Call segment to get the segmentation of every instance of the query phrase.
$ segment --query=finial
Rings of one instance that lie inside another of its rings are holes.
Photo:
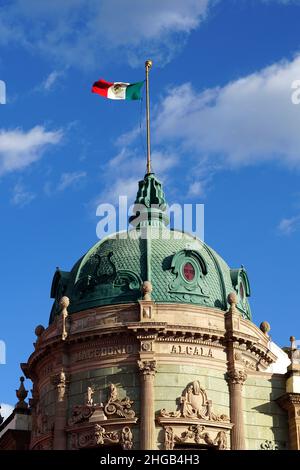
[[[143,300],[147,301],[151,301],[151,294],[153,290],[153,287],[151,282],[149,281],[145,281],[142,286]]]
[[[268,332],[272,329],[271,328],[270,324],[266,321],[265,321],[260,324],[260,330],[267,336],[269,336]]]
[[[70,304],[70,300],[67,296],[63,296],[60,300],[59,304],[61,308],[61,309],[68,308],[68,307]]]
[[[45,330],[44,326],[40,325],[38,325],[35,329],[35,333],[37,337],[37,339],[35,343],[34,344],[35,348],[37,347],[41,339],[41,336]]]
[[[291,336],[290,339],[291,345],[291,349],[297,349],[297,347],[295,343],[296,339],[294,336]]]
[[[157,179],[153,173],[145,175],[143,180],[139,181],[139,186],[133,209],[133,215],[129,217],[129,222],[134,226],[138,228],[150,225],[157,226],[161,226],[168,225],[169,221],[168,217],[166,213],[167,205],[161,182]]]
[[[236,306],[238,302],[238,298],[236,293],[234,292],[232,292],[228,295],[227,300],[230,305],[230,309],[232,313],[233,312],[236,310]]]
[[[24,380],[25,380],[23,376],[21,376],[20,379],[20,385],[18,390],[16,390],[16,395],[18,399],[19,400],[15,406],[15,409],[26,409],[28,408],[28,404],[25,401],[26,397],[27,399],[28,391],[25,389],[24,384]]]
[[[60,300],[59,305],[61,307],[62,323],[62,339],[63,341],[67,338],[68,334],[66,328],[66,321],[68,316],[68,312],[67,309],[70,304],[70,300],[67,296],[63,296]]]
[[[44,326],[42,325],[38,325],[35,329],[35,333],[38,338],[39,339],[42,334],[45,330]]]
[[[145,63],[145,67],[149,70],[151,69],[153,64],[152,60],[146,60]]]
[[[300,364],[300,349],[298,349],[297,344],[296,338],[293,336],[291,336],[290,339],[291,345],[289,353],[289,355],[292,364]]]

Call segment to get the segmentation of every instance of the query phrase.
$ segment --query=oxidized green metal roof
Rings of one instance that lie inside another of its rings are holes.
[[[148,174],[139,184],[139,190],[135,204],[142,204],[145,208],[144,222],[140,223],[135,216],[130,219],[137,226],[128,232],[122,232],[108,237],[95,244],[74,266],[70,273],[60,271],[56,272],[52,284],[51,295],[55,300],[50,317],[50,324],[59,312],[58,301],[64,294],[70,298],[69,314],[98,306],[134,302],[142,298],[141,287],[144,281],[151,281],[153,287],[152,298],[155,302],[176,303],[187,303],[228,310],[227,297],[229,293],[236,290],[239,300],[238,307],[243,317],[251,319],[251,313],[247,298],[250,294],[249,280],[244,268],[232,270],[220,256],[207,245],[189,234],[170,230],[165,226],[167,219],[164,213],[166,205],[161,185],[153,174]],[[195,275],[189,282],[183,275],[183,267],[187,262],[193,266]],[[240,286],[242,282],[244,295],[240,295]],[[157,205],[153,211],[150,207],[153,203]],[[143,236],[147,230],[147,239]],[[139,205],[137,213],[141,212]]]

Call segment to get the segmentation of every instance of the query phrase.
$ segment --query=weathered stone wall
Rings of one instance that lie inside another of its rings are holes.
[[[159,364],[157,373],[155,379],[155,411],[157,412],[164,408],[170,411],[175,411],[178,407],[178,403],[184,390],[189,383],[196,380],[200,381],[201,387],[205,389],[209,400],[212,400],[212,407],[215,414],[223,414],[230,415],[229,404],[229,397],[228,386],[225,377],[225,372],[216,369],[202,368],[197,366],[182,364]],[[162,427],[157,425],[156,428],[156,442],[159,449],[163,448],[163,436]]]
[[[279,407],[275,400],[285,393],[285,378],[278,375],[259,377],[249,376],[243,388],[244,415],[246,444],[248,449],[253,450],[259,450],[266,445],[266,441],[270,441],[270,446],[274,448],[274,445],[283,450],[288,448],[288,421],[286,412]]]
[[[113,383],[117,387],[119,400],[127,397],[134,402],[132,407],[138,417],[140,414],[140,405],[139,378],[136,367],[128,365],[120,366],[102,368],[85,371],[72,374],[69,390],[68,403],[68,419],[71,415],[73,406],[78,405],[82,405],[86,403],[86,394],[88,386],[93,386],[96,390],[93,398],[95,403],[106,402],[108,397],[108,390],[109,384]],[[138,425],[132,427],[134,446],[135,449],[139,447],[139,434]]]

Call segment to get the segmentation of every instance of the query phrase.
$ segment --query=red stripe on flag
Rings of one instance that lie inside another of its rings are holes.
[[[109,82],[102,79],[100,79],[93,84],[92,89],[91,91],[105,97],[107,97],[108,89],[110,87],[113,85],[113,82]]]

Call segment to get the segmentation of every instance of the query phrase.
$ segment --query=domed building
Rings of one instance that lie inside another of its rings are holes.
[[[69,271],[56,270],[52,283],[51,296],[54,300],[48,327],[37,326],[35,348],[27,362],[21,365],[24,375],[33,382],[32,397],[27,405],[23,377],[17,395],[19,400],[13,413],[0,427],[0,448],[59,449],[142,449],[172,450],[177,449],[300,449],[300,357],[293,338],[291,347],[284,351],[273,343],[268,335],[269,325],[264,321],[259,328],[252,321],[249,303],[250,285],[245,268],[233,269],[208,245],[187,233],[169,229],[164,195],[161,184],[152,172],[139,182],[134,214],[130,219],[132,229],[109,236],[96,243]]]

